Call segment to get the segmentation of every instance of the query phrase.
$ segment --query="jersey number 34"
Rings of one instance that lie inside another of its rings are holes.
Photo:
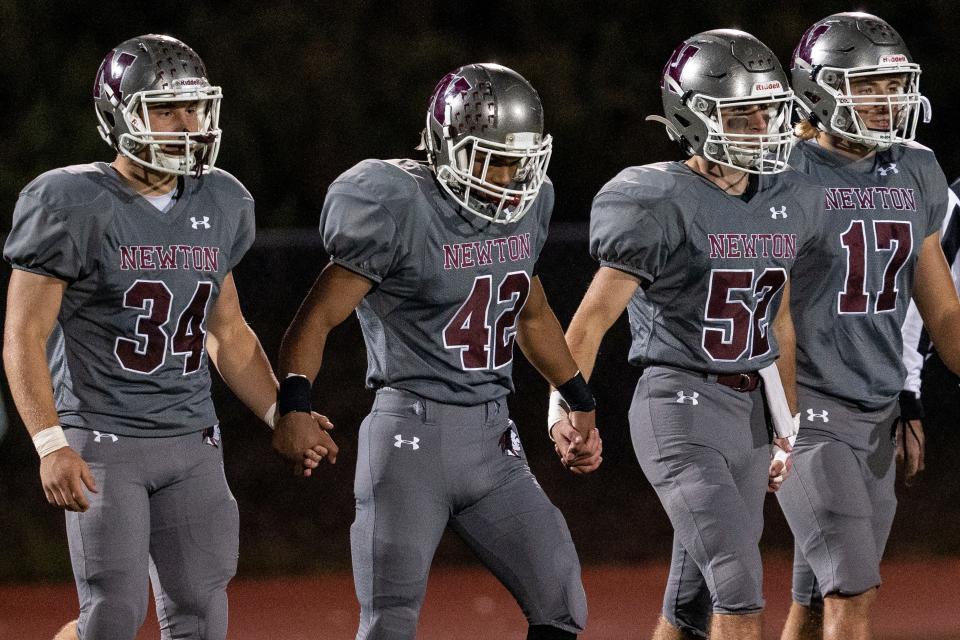
[[[114,355],[125,370],[145,374],[152,374],[164,365],[169,344],[172,355],[184,355],[184,376],[200,370],[203,358],[205,332],[203,325],[213,286],[211,282],[205,281],[198,282],[193,296],[178,318],[172,337],[164,327],[170,319],[173,295],[163,281],[137,280],[125,292],[123,302],[124,308],[140,311],[135,328],[136,339],[118,337],[115,342]]]

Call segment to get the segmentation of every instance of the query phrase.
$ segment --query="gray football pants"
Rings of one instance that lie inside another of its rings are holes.
[[[356,592],[362,610],[357,640],[413,640],[431,562],[447,523],[452,527],[518,601],[530,625],[549,625],[578,634],[586,623],[586,603],[576,552],[563,516],[550,502],[530,471],[504,399],[474,406],[456,406],[434,402],[397,389],[379,389],[372,409],[361,425],[355,482],[356,518],[351,528],[352,558]],[[464,612],[464,626],[471,623],[469,612]]]
[[[882,410],[865,411],[852,404],[800,386],[801,427],[794,450],[792,472],[776,495],[794,535],[796,551],[792,592],[794,600],[807,606],[821,594],[857,595],[881,583],[879,567],[896,510],[895,482],[895,446],[893,440],[894,421],[899,414],[897,401]]]
[[[791,474],[776,495],[795,535],[792,599],[805,606],[822,610],[822,593],[858,594],[880,583],[879,565],[891,527],[896,507],[892,436],[893,420],[898,413],[896,404],[882,411],[865,412],[852,405],[803,387],[798,387],[801,412],[801,427],[793,453]],[[672,624],[693,634],[706,637],[708,618],[703,602],[706,586],[695,565],[676,553],[676,544],[669,582],[674,589]],[[820,581],[828,587],[821,592]]]
[[[639,381],[630,410],[631,433],[636,454],[644,472],[657,493],[675,530],[671,569],[664,598],[663,615],[677,628],[703,635],[710,613],[745,614],[763,610],[762,569],[759,544],[763,523],[762,514],[770,455],[770,436],[761,388],[745,394],[714,382],[707,375],[666,367],[647,367]]]
[[[90,507],[86,513],[66,512],[68,541],[80,604],[78,631],[81,640],[132,640],[145,619],[148,601],[148,582],[153,584],[162,639],[219,640],[226,638],[228,613],[226,587],[236,570],[238,556],[239,520],[237,505],[227,485],[219,446],[206,443],[200,432],[170,438],[133,438],[69,427],[65,432],[69,444],[88,462],[99,492],[89,493]]]

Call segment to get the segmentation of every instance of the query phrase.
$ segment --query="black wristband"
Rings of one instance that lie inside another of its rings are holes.
[[[899,395],[900,417],[904,420],[921,420],[924,416],[924,412],[921,400],[914,392],[907,390],[902,390]]]
[[[281,381],[277,399],[277,414],[282,417],[288,413],[296,411],[310,413],[312,409],[311,398],[311,383],[304,375],[293,375],[285,378]]]
[[[569,407],[571,411],[587,412],[595,410],[596,406],[596,402],[588,385],[582,374],[578,371],[574,377],[556,388]]]

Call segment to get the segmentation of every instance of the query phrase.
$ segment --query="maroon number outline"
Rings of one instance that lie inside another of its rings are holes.
[[[704,307],[704,321],[718,323],[722,326],[703,326],[701,338],[701,347],[714,361],[727,362],[737,361],[746,353],[751,344],[752,316],[750,308],[741,300],[730,300],[731,291],[754,291],[754,269],[713,269],[711,275],[707,298]],[[737,326],[747,325],[747,334],[741,337]],[[730,358],[729,354],[739,348],[735,355]],[[715,284],[717,294],[723,293],[722,297],[715,295]]]
[[[455,349],[460,351],[461,368],[468,371],[489,369],[490,359],[490,347],[489,302],[492,290],[492,275],[476,276],[470,293],[444,328],[442,334],[445,349]],[[483,314],[483,327],[476,326],[474,316],[480,313],[481,309]],[[474,340],[474,335],[482,332],[485,341]]]
[[[895,311],[899,294],[897,283],[900,273],[908,260],[913,248],[913,239],[912,226],[909,222],[890,220],[873,220],[876,247],[878,251],[890,251],[891,254],[884,269],[883,288],[876,294],[874,306],[874,313],[885,313]]]
[[[134,332],[138,339],[117,337],[114,346],[114,354],[123,370],[149,375],[153,373],[164,365],[169,337],[162,327],[169,321],[172,293],[163,281],[140,279],[131,284],[123,295],[123,308],[138,310],[143,313],[138,314]],[[157,341],[163,341],[158,347]]]
[[[714,362],[736,362],[749,352],[748,360],[764,355],[770,351],[768,330],[771,322],[769,305],[785,287],[787,279],[786,269],[777,267],[766,268],[758,277],[753,269],[715,269],[711,271],[710,282],[703,315],[704,322],[718,323],[722,326],[703,326],[700,344],[703,350]],[[733,300],[729,297],[732,291],[749,292],[755,302],[752,309],[742,300]]]
[[[499,315],[495,323],[494,335],[493,366],[494,371],[511,363],[513,359],[513,350],[517,329],[517,323],[519,315],[522,311],[529,296],[531,281],[529,275],[524,271],[515,271],[506,274],[499,285],[497,303],[502,304],[509,302],[514,303]]]
[[[205,321],[214,283],[207,281],[199,281],[190,301],[179,315],[173,337],[165,328],[170,319],[174,295],[163,281],[139,279],[130,285],[123,295],[123,308],[140,311],[137,317],[134,332],[136,338],[116,337],[114,345],[114,355],[123,370],[150,376],[165,364],[169,344],[171,354],[185,356],[183,375],[189,375],[201,369],[205,350]]]
[[[873,296],[873,313],[888,313],[896,310],[899,291],[897,284],[899,275],[911,254],[914,242],[911,224],[907,221],[887,220],[872,220],[875,252],[891,252],[884,269],[882,289],[878,292],[870,293],[866,291],[866,278],[868,259],[866,252],[867,243],[864,220],[853,220],[840,237],[841,246],[846,250],[846,274],[844,280],[844,289],[837,294],[837,312],[842,315],[861,315],[870,312],[870,298]]]
[[[459,350],[461,368],[466,371],[491,370],[502,368],[512,362],[518,318],[529,296],[531,281],[526,271],[514,271],[504,275],[497,287],[497,305],[513,302],[510,306],[498,314],[491,329],[490,317],[493,292],[491,275],[476,276],[469,294],[442,331],[444,349]],[[482,309],[483,316],[482,327],[477,321]]]
[[[189,375],[201,369],[205,348],[205,339],[206,333],[205,322],[213,288],[213,284],[208,281],[198,281],[195,291],[191,298],[190,303],[183,309],[176,323],[176,329],[171,338],[171,354],[176,355],[185,355],[184,362],[183,375]]]

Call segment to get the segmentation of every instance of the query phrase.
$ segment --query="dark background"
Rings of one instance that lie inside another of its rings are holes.
[[[555,149],[550,172],[558,191],[554,236],[546,248],[540,275],[561,321],[567,324],[596,267],[587,254],[584,225],[593,193],[624,166],[680,157],[659,126],[642,122],[645,115],[660,112],[658,74],[675,46],[691,34],[712,28],[737,26],[767,42],[784,63],[806,27],[833,11],[864,9],[886,18],[901,32],[924,71],[920,87],[934,105],[934,122],[921,128],[918,139],[935,149],[949,178],[960,172],[956,97],[957,19],[952,2],[786,3],[491,2],[225,3],[206,1],[145,4],[0,0],[0,141],[0,233],[7,231],[18,190],[37,174],[58,166],[113,158],[96,132],[90,92],[100,59],[118,42],[144,32],[166,33],[186,41],[204,57],[212,81],[225,89],[221,125],[226,133],[218,165],[240,177],[258,200],[259,240],[235,272],[245,313],[272,358],[297,307],[325,260],[312,230],[330,180],[362,158],[410,157],[420,134],[430,90],[447,71],[467,62],[496,61],[520,71],[540,91]],[[270,450],[268,430],[217,383],[214,389],[224,432],[227,475],[241,508],[241,574],[308,572],[349,565],[348,529],[353,517],[352,478],[358,425],[373,396],[362,387],[365,358],[358,325],[352,318],[331,336],[326,363],[315,387],[315,403],[336,422],[341,461],[309,480],[296,480]],[[626,364],[627,332],[623,319],[605,340],[592,384],[600,402],[605,449],[604,467],[588,478],[569,477],[556,461],[543,430],[546,387],[518,353],[512,409],[533,468],[547,492],[564,511],[584,562],[627,562],[668,556],[670,525],[635,460],[626,427],[626,408],[638,373]],[[45,503],[38,481],[36,454],[13,411],[5,438],[0,419],[0,582],[69,577],[62,514]],[[891,554],[957,554],[960,549],[960,481],[947,465],[948,447],[956,446],[957,388],[939,380],[927,386],[928,403],[941,413],[927,423],[932,433],[926,482],[901,496],[901,505],[889,547]],[[769,552],[790,553],[791,538],[773,500],[769,500],[764,545]],[[466,561],[470,553],[449,537],[439,551],[439,562]],[[9,269],[3,266],[0,288],[4,301]]]

